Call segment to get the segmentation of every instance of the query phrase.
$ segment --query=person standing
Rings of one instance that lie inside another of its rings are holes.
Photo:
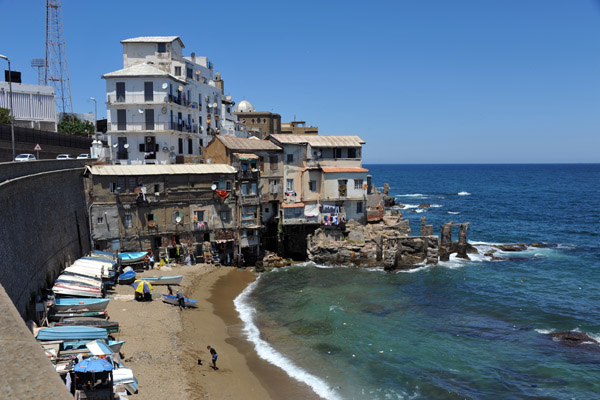
[[[153,269],[154,267],[154,258],[152,254],[150,254],[149,259],[149,263],[150,269]]]
[[[218,356],[216,350],[209,345],[207,348],[209,351],[211,355],[212,362],[212,366],[213,370],[218,370],[218,366],[217,368],[216,363]]]
[[[176,296],[177,299],[179,304],[180,308],[181,309],[185,308],[185,300],[183,295],[178,289]]]

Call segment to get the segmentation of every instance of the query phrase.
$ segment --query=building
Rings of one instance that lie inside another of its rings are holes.
[[[298,121],[297,122],[295,118],[294,121],[287,123],[281,123],[281,134],[307,135],[309,134],[314,135],[318,135],[318,127],[306,126],[306,121]]]
[[[55,132],[57,131],[56,97],[53,87],[49,86],[34,85],[12,82],[12,99],[14,111],[13,114],[15,118],[14,122],[15,126]],[[10,109],[10,90],[8,82],[0,82],[0,107]]]
[[[246,128],[249,135],[254,136],[260,139],[265,139],[268,135],[281,133],[281,116],[275,113],[263,111],[256,111],[251,103],[245,100],[243,100],[235,106],[234,113],[238,119]]]
[[[224,83],[219,73],[213,74],[213,66],[207,57],[196,57],[194,52],[189,58],[183,55],[184,44],[178,36],[142,37],[123,40],[123,69],[102,75],[107,85],[107,122],[109,143],[114,149],[114,162],[120,164],[169,164],[185,162],[199,162],[203,156],[203,148],[218,134],[246,137],[245,130],[232,112],[234,103],[230,96],[224,94]]]
[[[205,254],[202,244],[210,241],[210,248],[216,249],[222,263],[233,263],[236,250],[236,233],[238,229],[236,196],[234,190],[237,172],[232,166],[221,164],[185,164],[181,165],[104,165],[88,166],[85,173],[92,244],[92,248],[130,251],[151,250],[155,256],[175,258],[192,252],[200,261]]]
[[[297,135],[282,134],[269,136],[269,139],[283,149],[284,165],[284,188],[282,224],[338,224],[351,218],[365,223],[365,212],[367,169],[362,168],[361,152],[364,141],[356,135]]]

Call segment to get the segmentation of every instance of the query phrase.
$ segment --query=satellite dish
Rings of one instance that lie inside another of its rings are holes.
[[[214,108],[218,107],[217,106],[217,103],[213,103],[212,106]]]
[[[215,82],[213,80],[209,80],[208,83],[209,86],[214,87],[215,87]]]
[[[176,222],[179,223],[181,222],[182,218],[179,216],[176,217]]]
[[[178,91],[181,91],[179,92],[183,91],[183,87],[181,86],[179,86],[178,89]]]
[[[114,144],[113,146],[114,148],[118,147],[118,144]]]
[[[140,108],[139,107],[138,111],[141,115],[142,114],[144,113],[144,109]]]
[[[165,83],[162,84],[162,89],[167,89],[168,85],[169,84],[165,82]]]
[[[173,152],[172,151],[169,155],[170,158],[175,158],[176,156],[177,155]]]
[[[167,153],[169,150],[170,149],[166,146],[165,145],[162,149],[163,152]]]
[[[162,107],[161,111],[162,111],[163,114],[166,114],[167,112],[167,108],[166,107]]]
[[[175,148],[175,146],[171,146],[170,149],[172,152]]]
[[[128,143],[124,145],[125,150],[126,149],[129,148],[129,144]]]
[[[226,100],[230,101],[232,99],[231,95],[227,95],[226,98]]]
[[[322,154],[321,151],[317,151],[316,153],[317,157],[321,157]]]
[[[213,191],[217,189],[217,185],[215,184],[214,183],[211,187],[211,188]]]

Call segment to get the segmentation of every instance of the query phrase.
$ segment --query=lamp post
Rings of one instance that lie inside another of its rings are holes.
[[[13,105],[12,82],[12,78],[10,62],[9,58],[1,54],[0,53],[0,57],[8,62],[9,78],[10,105],[10,114],[9,114],[11,122],[11,129],[12,151],[12,160],[14,161],[16,156],[15,151],[14,125],[14,114]]]
[[[94,101],[95,105],[94,118],[94,137],[97,132],[97,101],[94,97],[90,97],[90,100]]]

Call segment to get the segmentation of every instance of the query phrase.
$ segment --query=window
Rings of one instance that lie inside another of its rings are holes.
[[[109,185],[109,189],[110,193],[116,193],[117,191],[117,186],[115,182],[110,182]]]
[[[204,221],[204,210],[198,210],[194,211],[194,222],[199,222]]]
[[[118,109],[117,112],[117,130],[126,130],[126,110],[122,109]]]
[[[293,163],[294,161],[294,154],[287,154],[287,161],[288,165],[289,163]]]
[[[155,129],[154,118],[154,109],[146,109],[145,112],[145,120],[146,130],[153,130]]]
[[[127,228],[131,228],[132,226],[132,216],[130,215],[125,215],[124,218],[124,227]]]
[[[188,154],[193,154],[193,148],[192,139],[188,139]]]
[[[193,79],[193,69],[191,68],[186,68],[186,74],[187,78],[192,79]],[[189,99],[189,96],[188,97]]]
[[[128,190],[131,192],[135,192],[135,190],[137,186],[136,178],[134,177],[130,177],[128,180]]]
[[[226,189],[227,191],[231,191],[232,189],[232,183],[231,181],[227,181],[226,184]]]
[[[126,191],[126,188],[125,183],[126,185],[125,179],[124,177],[121,177],[117,178],[117,193],[121,193]]]
[[[278,186],[279,180],[277,179],[271,179],[269,180],[270,192],[272,194],[277,194],[278,192]]]
[[[159,184],[155,184],[154,187],[154,193],[159,193],[160,191],[160,186]]]
[[[316,181],[314,180],[310,180],[309,183],[309,190],[315,192],[316,190]]]
[[[363,188],[363,180],[361,179],[354,179],[354,189],[358,190]]]
[[[248,184],[245,183],[241,184],[241,192],[242,196],[246,196],[248,194],[247,185]]]
[[[104,220],[103,217],[98,217],[97,220],[97,224],[104,224]]]
[[[348,158],[357,158],[357,149],[355,148],[348,148]]]
[[[157,43],[157,52],[160,53],[165,53],[166,51],[166,43]]]
[[[183,153],[183,140],[184,139],[180,138],[178,140],[178,153],[181,154]]]
[[[346,197],[347,195],[347,180],[338,180],[338,193],[339,197]]]
[[[363,203],[364,202],[360,201],[358,203],[357,201],[356,213],[359,214],[363,213]]]
[[[117,82],[116,85],[116,94],[117,102],[125,102],[125,82]]]
[[[153,101],[153,82],[144,82],[144,101]]]
[[[181,68],[180,66],[176,66],[175,68],[174,66],[174,75],[179,76],[181,75]]]
[[[342,149],[340,148],[335,148],[334,151],[334,158],[342,158]]]
[[[278,168],[278,156],[271,156],[269,157],[270,169],[273,170],[277,170]]]
[[[250,194],[252,195],[256,195],[257,193],[257,184],[255,183],[251,183],[250,190]]]
[[[220,216],[222,221],[229,221],[230,217],[230,211],[226,210],[228,211],[220,211]]]
[[[287,179],[286,182],[286,191],[289,192],[293,192],[294,190],[294,179]]]
[[[156,215],[152,213],[148,213],[147,216],[147,221],[156,221]]]
[[[176,211],[172,213],[172,224],[184,223],[183,222],[183,213],[179,212],[180,211]]]
[[[225,184],[225,179],[224,177],[220,177],[220,179],[218,185],[218,189],[220,190],[224,190],[226,189]]]

